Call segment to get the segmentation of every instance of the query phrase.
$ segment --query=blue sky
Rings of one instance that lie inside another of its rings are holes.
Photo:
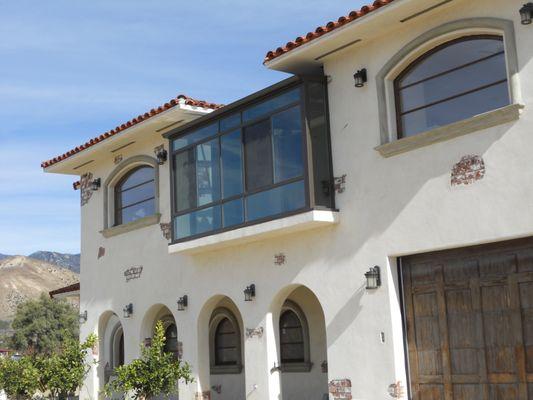
[[[73,177],[41,173],[40,162],[84,142],[88,138],[104,132],[133,117],[163,103],[181,93],[219,103],[228,103],[280,80],[287,76],[262,67],[262,59],[267,51],[367,3],[363,1],[331,0],[213,1],[100,0],[84,1],[62,0],[32,1],[1,1],[0,30],[0,254],[28,254],[37,250],[79,252],[79,193],[72,190]]]

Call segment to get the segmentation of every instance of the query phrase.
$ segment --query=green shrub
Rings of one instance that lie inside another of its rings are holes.
[[[130,364],[121,366],[116,369],[114,378],[105,386],[104,391],[105,395],[110,397],[116,393],[130,393],[135,400],[149,399],[159,395],[168,396],[177,392],[177,383],[181,379],[188,383],[193,381],[189,364],[184,363],[180,360],[175,358],[173,354],[164,351],[165,338],[163,325],[161,321],[158,321],[155,328],[155,332],[150,347],[141,347],[141,358],[133,360]]]

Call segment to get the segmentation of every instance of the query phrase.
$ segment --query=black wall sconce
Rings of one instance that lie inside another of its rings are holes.
[[[162,148],[163,149],[159,149],[156,154],[157,161],[159,165],[163,165],[167,160],[168,156],[168,154],[166,150]]]
[[[255,296],[256,296],[255,285],[256,284],[252,284],[248,286],[244,289],[245,301],[252,301]]]
[[[79,314],[79,323],[81,324],[86,322],[88,318],[88,313],[86,309],[84,312]]]
[[[189,296],[185,295],[181,297],[180,297],[177,302],[178,307],[178,311],[184,311],[185,309],[188,305],[188,297]]]
[[[521,18],[521,23],[524,25],[528,25],[532,23],[533,15],[533,3],[529,1],[529,3],[524,4],[522,8],[519,10]]]
[[[123,314],[124,318],[130,318],[133,313],[133,305],[134,304],[130,303],[124,307],[123,310]]]
[[[364,68],[362,69],[357,71],[354,75],[354,79],[355,87],[360,88],[364,86],[364,85],[367,81],[367,72],[366,68]]]
[[[381,286],[380,268],[379,266],[375,266],[369,269],[369,271],[365,273],[365,277],[367,282],[366,287],[366,289],[376,289]]]
[[[97,191],[101,186],[101,179],[99,178],[97,178],[91,181],[91,188],[93,191]]]

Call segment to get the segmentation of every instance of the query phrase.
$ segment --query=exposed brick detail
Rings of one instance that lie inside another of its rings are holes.
[[[475,155],[467,155],[462,157],[460,161],[453,166],[451,173],[451,186],[465,185],[469,185],[484,178],[485,172],[485,165],[482,157]]]
[[[330,381],[328,387],[329,385],[329,392],[332,396],[334,400],[346,400],[344,399],[352,400],[351,386],[352,387],[350,379],[336,379]]]
[[[143,266],[135,266],[137,267],[132,267],[124,271],[124,276],[127,282],[134,279],[139,279],[141,276],[143,270]]]
[[[278,266],[284,265],[286,261],[286,255],[283,253],[279,253],[274,255],[274,264]]]
[[[404,397],[405,391],[401,381],[397,381],[396,383],[390,384],[388,388],[388,392],[391,397],[396,399],[400,399]]]
[[[98,255],[97,258],[99,259],[105,256],[105,248],[103,247],[99,247],[98,251]]]
[[[123,159],[123,158],[122,154],[121,154],[114,156],[114,164],[116,165],[120,163]]]
[[[211,400],[211,392],[209,391],[204,391],[202,392],[196,392],[195,396],[195,400]]]
[[[160,228],[165,239],[170,240],[171,238],[171,224],[169,223],[160,223]]]
[[[93,175],[92,173],[87,173],[83,175],[82,175],[80,179],[80,202],[81,206],[83,206],[88,203],[91,197],[93,192],[90,186],[92,181]]]

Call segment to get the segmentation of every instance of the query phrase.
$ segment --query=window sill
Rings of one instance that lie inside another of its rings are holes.
[[[106,238],[112,237],[139,229],[159,223],[161,216],[162,215],[158,213],[153,215],[142,218],[128,223],[104,229],[100,233]]]
[[[286,363],[281,365],[281,372],[284,373],[305,372],[310,372],[312,368],[313,364],[310,362],[301,362],[297,363]]]
[[[428,131],[412,136],[403,138],[392,142],[383,144],[375,148],[383,157],[387,158],[436,143],[445,141],[477,131],[514,121],[518,119],[520,114],[520,110],[525,107],[520,104],[511,104],[511,105],[481,114],[475,116],[471,118],[454,123]]]
[[[251,242],[301,231],[308,230],[324,226],[329,226],[338,223],[339,219],[339,213],[335,211],[323,210],[312,210],[295,215],[237,229],[170,245],[168,249],[169,254],[178,253],[192,254],[219,249],[227,247]]]
[[[218,366],[211,366],[210,371],[211,375],[219,375],[236,374],[240,374],[242,371],[242,365],[220,365]]]

